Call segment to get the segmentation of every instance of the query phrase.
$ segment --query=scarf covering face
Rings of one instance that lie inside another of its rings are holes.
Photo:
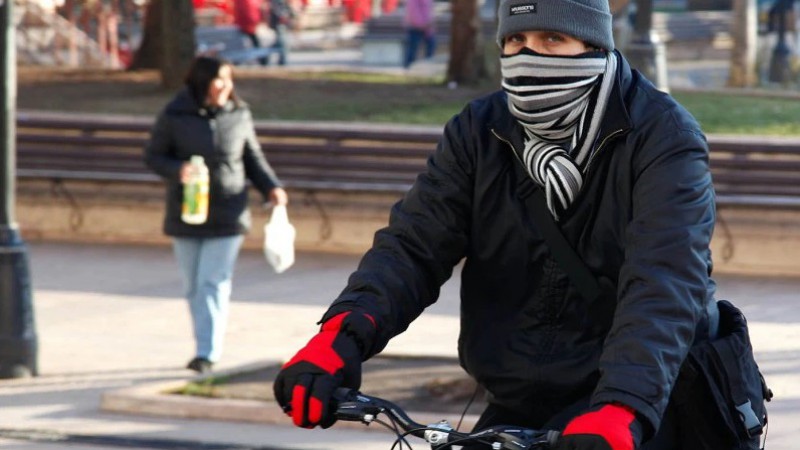
[[[557,220],[576,198],[583,184],[583,177],[589,165],[600,124],[611,91],[618,60],[613,52],[591,52],[575,56],[553,56],[541,55],[525,47],[520,53],[501,56],[502,89],[507,93],[509,109],[526,131],[525,146],[521,158],[527,171],[536,183],[544,187],[549,210]]]

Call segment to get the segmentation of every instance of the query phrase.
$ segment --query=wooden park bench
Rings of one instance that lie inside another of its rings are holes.
[[[712,175],[717,195],[717,205],[723,207],[743,207],[788,208],[795,209],[800,208],[800,141],[796,138],[775,137],[721,136],[710,137]]]
[[[379,124],[292,122],[257,122],[256,130],[268,159],[288,188],[298,190],[403,193],[412,185],[418,173],[424,171],[427,158],[434,149],[441,134],[441,127],[403,126]],[[17,123],[17,176],[21,178],[37,178],[59,183],[70,180],[146,183],[160,183],[159,178],[143,165],[142,154],[152,123],[152,119],[91,116],[60,116],[19,112]],[[735,136],[709,136],[711,168],[716,190],[718,207],[800,208],[800,139]]]
[[[299,122],[258,122],[255,127],[263,149],[270,163],[288,188],[308,190],[329,190],[403,193],[410,187],[418,173],[424,170],[427,157],[435,147],[440,130],[426,127],[349,124],[319,124]],[[152,119],[133,117],[70,116],[26,113],[20,112],[17,121],[17,175],[21,178],[36,178],[61,182],[71,180],[146,183],[159,183],[160,179],[143,164],[143,152],[152,124]]]
[[[195,27],[196,55],[215,55],[236,65],[256,62],[262,58],[268,58],[277,49],[270,47],[253,47],[251,41],[239,31],[236,26],[222,25],[218,26],[199,26]]]

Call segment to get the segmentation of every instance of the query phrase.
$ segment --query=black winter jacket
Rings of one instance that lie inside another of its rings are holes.
[[[248,179],[267,200],[270,190],[282,185],[266,160],[257,139],[250,111],[245,104],[231,101],[215,112],[199,106],[185,88],[177,94],[157,118],[145,151],[145,163],[167,182],[166,210],[163,229],[167,235],[185,237],[208,237],[227,236],[245,233],[252,226],[248,207]],[[209,212],[208,220],[204,224],[192,225],[184,223],[181,219],[182,187],[179,178],[180,166],[194,155],[202,155],[210,173]]]
[[[348,285],[322,319],[346,310],[364,310],[376,319],[378,334],[365,356],[375,355],[438,297],[440,287],[451,275],[453,267],[463,259],[459,353],[462,366],[489,392],[489,401],[522,413],[541,400],[565,406],[590,393],[592,404],[619,402],[633,407],[654,429],[658,427],[679,368],[693,340],[707,334],[707,306],[712,302],[715,286],[710,277],[711,261],[709,246],[715,220],[714,195],[709,171],[707,141],[691,115],[631,68],[620,56],[621,63],[584,188],[560,222],[561,229],[601,284],[603,297],[591,303],[584,300],[552,258],[521,197],[530,194],[531,179],[521,170],[511,146],[522,147],[523,130],[508,111],[506,95],[501,91],[472,102],[446,125],[441,141],[409,193],[393,207],[389,225],[376,233],[374,244],[350,278]]]

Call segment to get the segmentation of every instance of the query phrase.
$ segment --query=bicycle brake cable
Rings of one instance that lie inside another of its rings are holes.
[[[391,427],[384,422],[378,419],[374,420],[386,427],[391,429],[395,434],[396,438],[390,450],[395,450],[393,449],[398,446],[398,443],[401,450],[403,449],[403,443],[411,450],[412,448],[411,444],[407,441],[406,437],[408,433],[401,433],[400,429],[395,418],[387,414]]]
[[[454,430],[458,431],[459,430],[465,416],[470,407],[474,401],[480,388],[480,385],[476,383],[476,385],[472,395],[466,406],[462,412],[457,425]]]

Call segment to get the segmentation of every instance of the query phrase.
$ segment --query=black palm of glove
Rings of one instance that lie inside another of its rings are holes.
[[[638,448],[642,433],[641,426],[636,418],[634,410],[627,406],[615,404],[605,404],[576,417],[567,425],[553,450],[634,450]]]
[[[291,417],[295,425],[306,428],[312,428],[318,425],[324,428],[330,427],[336,420],[331,411],[331,399],[335,390],[341,386],[358,390],[361,380],[361,363],[363,359],[363,348],[367,348],[375,330],[374,321],[369,315],[347,312],[336,315],[324,323],[320,332],[309,341],[307,345],[283,366],[273,385],[275,398],[287,415]]]

